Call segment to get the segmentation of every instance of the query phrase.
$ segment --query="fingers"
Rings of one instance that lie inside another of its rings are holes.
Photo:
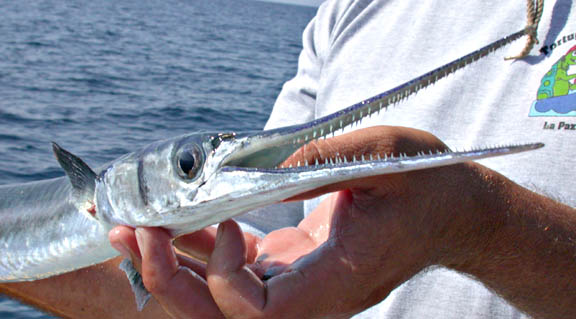
[[[219,307],[224,313],[226,317],[234,317],[238,316],[253,317],[257,315],[264,306],[265,300],[265,287],[262,281],[251,271],[246,266],[246,246],[239,226],[234,221],[230,220],[220,224],[218,231],[215,247],[208,265],[207,274],[207,278],[211,292]]]
[[[207,262],[213,252],[217,231],[216,227],[208,227],[190,234],[179,237],[174,240],[174,245],[183,252],[201,261]],[[247,262],[250,263],[254,262],[258,252],[257,246],[260,242],[260,238],[248,233],[244,233],[247,250]]]
[[[140,228],[136,230],[122,225],[113,229],[109,235],[112,245],[126,256],[130,256],[136,268],[141,274],[145,286],[166,311],[174,317],[183,318],[216,318],[222,315],[213,300],[207,287],[205,279],[205,268],[203,264],[190,258],[176,255],[173,248],[170,234],[165,230],[158,228]]]
[[[141,255],[135,235],[135,229],[125,226],[117,226],[109,232],[109,240],[112,246],[122,254],[126,258],[131,259],[136,269],[140,272],[141,270]]]
[[[188,268],[180,265],[174,251],[169,233],[162,229],[156,228],[137,228],[136,237],[141,250],[142,258],[142,270],[141,274],[146,287],[162,305],[166,311],[177,317],[185,317],[194,314],[200,317],[220,313],[211,297],[205,281]]]
[[[194,232],[194,233],[178,237],[174,240],[174,244],[178,249],[187,254],[193,257],[203,261],[207,261],[210,257],[211,254],[214,248],[214,244],[216,236],[217,229],[214,227],[207,227],[207,228]]]
[[[207,269],[207,279],[210,291],[220,309],[226,317],[273,318],[281,318],[288,315],[292,318],[301,317],[314,317],[320,315],[329,315],[342,310],[339,305],[334,304],[334,300],[342,300],[346,298],[346,294],[353,292],[353,282],[350,278],[345,259],[338,257],[336,247],[329,245],[324,245],[294,263],[288,271],[270,279],[265,283],[258,278],[246,265],[246,251],[241,232],[237,224],[232,221],[227,221],[220,225],[214,250]]]

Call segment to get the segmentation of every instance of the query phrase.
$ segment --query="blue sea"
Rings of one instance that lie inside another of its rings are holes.
[[[20,0],[0,2],[0,184],[17,183],[55,177],[63,175],[51,152],[50,142],[55,141],[87,161],[89,165],[97,166],[157,140],[194,131],[220,131],[261,129],[284,82],[295,74],[298,54],[301,48],[301,33],[315,12],[315,8],[245,0],[95,0]],[[0,318],[51,318],[44,314],[0,295]]]

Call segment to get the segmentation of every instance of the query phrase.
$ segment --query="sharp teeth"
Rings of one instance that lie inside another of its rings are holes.
[[[344,163],[347,163],[348,161],[346,156],[344,154],[343,159]]]
[[[356,157],[354,153],[352,160],[354,162],[356,162]]]
[[[289,168],[292,168],[292,164],[291,165],[290,163]]]
[[[364,162],[365,161],[365,157],[363,153],[361,157],[362,162]]]
[[[380,160],[381,160],[381,157],[379,153],[377,153],[377,159]]]
[[[299,160],[297,163],[297,167],[300,167],[301,162]]]

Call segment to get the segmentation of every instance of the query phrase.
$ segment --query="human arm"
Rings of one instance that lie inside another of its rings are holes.
[[[155,318],[163,318],[168,317],[156,301],[151,300],[142,312],[137,311],[134,297],[124,273],[117,267],[122,258],[116,258],[104,263],[64,274],[36,281],[0,284],[0,292],[61,318]]]
[[[343,190],[326,201],[296,228],[283,229],[272,233],[256,245],[257,263],[252,265],[254,245],[243,243],[241,233],[231,222],[226,223],[210,259],[206,275],[208,287],[220,309],[230,317],[350,316],[382,300],[396,287],[426,267],[441,265],[472,275],[522,310],[536,317],[549,318],[565,317],[574,311],[574,296],[570,292],[576,284],[572,275],[575,264],[573,259],[575,226],[574,209],[522,188],[499,174],[475,163],[466,163],[442,168],[367,178],[330,186],[304,194],[299,198],[312,197],[330,191]],[[310,146],[289,159],[295,161],[320,155],[326,157],[333,152],[348,155],[375,152],[414,152],[424,149],[445,148],[441,142],[425,132],[402,128],[379,127],[354,132]],[[154,267],[161,259],[161,254],[146,254],[158,243],[169,249],[167,238],[162,239],[152,230],[142,230],[148,240],[141,247],[144,257],[143,275],[146,284],[155,287],[165,285],[158,274],[162,267]],[[267,269],[267,275],[277,274],[265,282],[260,279]],[[157,295],[165,294],[166,289],[152,290]],[[167,308],[179,307],[178,303],[170,303]]]

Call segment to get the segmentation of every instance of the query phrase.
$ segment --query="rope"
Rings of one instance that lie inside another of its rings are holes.
[[[527,41],[524,48],[518,55],[510,57],[506,57],[505,60],[516,59],[521,59],[527,56],[533,48],[535,44],[539,43],[537,33],[539,24],[542,16],[543,10],[544,0],[527,0],[527,25],[526,27]]]

